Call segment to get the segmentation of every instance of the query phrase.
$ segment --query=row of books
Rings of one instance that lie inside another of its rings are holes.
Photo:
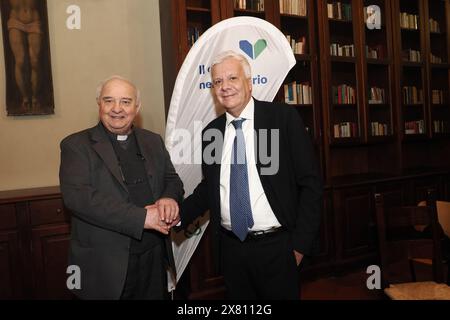
[[[235,9],[253,10],[258,11],[264,11],[264,0],[235,0]]]
[[[400,24],[401,28],[418,30],[419,24],[418,25],[419,16],[417,15],[411,14],[405,13],[407,12],[404,12],[400,13]]]
[[[370,59],[380,59],[384,57],[383,53],[383,49],[382,46],[370,47],[366,45],[366,57]]]
[[[437,56],[432,53],[430,53],[430,62],[433,63],[438,64],[443,63],[443,59],[442,58]]]
[[[436,133],[450,133],[450,121],[436,120],[434,121],[433,122],[433,132]]]
[[[369,91],[369,104],[384,104],[386,100],[385,97],[385,88],[371,87]]]
[[[358,133],[357,124],[353,122],[343,122],[335,124],[334,125],[333,127],[334,131],[334,138],[344,138],[357,137]]]
[[[425,134],[425,125],[424,120],[418,120],[416,121],[411,121],[405,122],[405,133],[406,135],[419,134]]]
[[[418,89],[417,87],[413,86],[405,86],[402,88],[403,102],[405,104],[419,104],[423,103],[423,93],[422,89]]]
[[[354,46],[353,44],[349,45],[341,45],[337,43],[332,43],[330,46],[330,53],[332,56],[349,57],[354,57],[355,55],[355,51]]]
[[[444,104],[444,92],[441,90],[432,90],[432,104]]]
[[[356,90],[352,87],[348,85],[344,84],[341,85],[332,87],[332,100],[334,104],[355,104],[356,102]]]
[[[386,123],[374,122],[372,122],[370,123],[371,127],[371,136],[385,136],[389,135],[388,126]]]
[[[306,0],[279,0],[280,9],[280,13],[283,14],[289,14],[302,16],[306,16],[307,14],[307,7]]]
[[[292,50],[293,50],[294,54],[306,54],[307,52],[306,39],[304,36],[299,38],[298,40],[294,39],[291,35],[286,35],[286,37],[291,46]]]
[[[352,19],[352,11],[351,4],[338,2],[334,2],[336,3],[328,3],[327,6],[327,10],[328,18],[333,19],[344,20],[351,21]]]
[[[411,49],[406,49],[408,50],[403,50],[402,55],[404,60],[412,62],[421,62],[421,55],[420,51]]]
[[[197,41],[200,36],[201,33],[199,28],[193,26],[189,26],[187,31],[188,35],[188,44],[189,46],[193,46],[196,41]]]
[[[313,104],[312,86],[308,83],[302,83],[292,82],[284,85],[284,89],[285,103],[290,104]]]
[[[433,32],[440,33],[440,27],[439,22],[431,18],[429,19],[429,23],[430,31]]]

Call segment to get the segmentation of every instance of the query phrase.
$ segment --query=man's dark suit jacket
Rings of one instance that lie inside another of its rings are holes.
[[[267,199],[276,217],[283,227],[287,229],[291,236],[293,249],[307,255],[312,254],[312,248],[317,236],[320,222],[322,201],[322,182],[318,168],[318,161],[315,157],[310,138],[307,134],[302,121],[296,110],[284,104],[258,101],[255,98],[254,128],[257,133],[261,129],[279,129],[279,171],[273,175],[261,175],[261,169],[265,167],[257,152],[257,169]],[[203,158],[202,169],[204,178],[191,195],[182,203],[181,210],[182,227],[186,226],[209,209],[215,263],[219,262],[219,236],[221,219],[220,198],[220,164],[206,164]],[[210,129],[220,130],[224,134],[226,122],[226,116],[224,114],[208,124],[203,133]],[[221,145],[215,149],[220,153],[216,157],[220,163],[222,149]],[[202,151],[211,142],[203,140]],[[271,150],[269,141],[267,150]],[[258,146],[257,138],[254,146]]]
[[[61,142],[60,184],[65,206],[72,211],[69,264],[79,266],[81,270],[81,290],[73,290],[76,295],[84,299],[116,299],[120,298],[126,276],[131,238],[141,240],[147,210],[138,207],[129,202],[129,194],[123,181],[117,158],[105,129],[99,122],[97,126],[69,136]],[[146,130],[135,128],[134,132],[141,152],[145,160],[145,166],[155,199],[166,197],[174,199],[179,202],[182,198],[183,192],[182,183],[173,166],[160,136]],[[166,244],[170,266],[175,269],[170,238],[166,237]]]

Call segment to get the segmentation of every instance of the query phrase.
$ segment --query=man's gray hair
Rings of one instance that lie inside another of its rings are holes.
[[[240,62],[240,63],[243,68],[246,78],[251,78],[251,67],[246,57],[241,54],[237,53],[236,52],[232,50],[228,50],[223,52],[219,54],[214,58],[212,63],[211,66],[211,70],[214,65],[222,63],[225,60],[231,58],[235,59]]]
[[[127,83],[133,87],[136,93],[136,105],[139,107],[141,104],[141,95],[140,91],[134,83],[127,79],[121,76],[117,75],[112,75],[114,76],[109,77],[101,82],[98,86],[96,90],[96,99],[99,104],[100,100],[100,97],[102,92],[105,85],[111,81],[115,80],[119,80],[123,81]]]

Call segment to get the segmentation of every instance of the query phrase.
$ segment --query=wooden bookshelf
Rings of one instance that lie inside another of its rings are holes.
[[[291,44],[297,62],[286,78],[278,96],[278,100],[291,104],[296,108],[305,124],[306,127],[313,140],[319,155],[321,155],[321,147],[320,120],[321,116],[320,109],[318,66],[318,48],[315,24],[316,22],[314,12],[314,1],[310,0],[305,0],[301,1],[297,0],[296,6],[293,1],[274,1],[274,12],[276,12],[274,23],[285,35]],[[297,86],[298,90],[297,99],[292,100],[287,96],[286,91],[294,82]]]
[[[401,106],[399,116],[399,132],[402,140],[413,140],[428,135],[429,131],[428,121],[427,102],[425,97],[427,89],[425,61],[426,61],[425,20],[422,0],[397,0],[392,2],[393,21],[394,29],[393,35],[397,74],[396,93],[397,91],[397,103]]]
[[[361,132],[359,91],[357,79],[361,71],[357,63],[358,51],[358,45],[357,27],[355,23],[356,17],[354,1],[321,1],[317,8],[320,19],[319,26],[319,33],[323,36],[320,42],[322,87],[326,93],[323,97],[323,107],[324,119],[326,159],[327,163],[333,156],[333,146],[350,145],[359,145],[361,141]],[[331,176],[333,171],[328,165],[327,176]]]
[[[425,21],[429,21],[425,29],[427,53],[427,73],[429,77],[428,81],[430,85],[428,92],[428,98],[430,109],[429,125],[431,130],[431,134],[433,138],[437,138],[450,137],[450,69],[449,60],[450,54],[449,21],[449,3],[444,1],[425,1],[424,5]]]
[[[273,4],[274,0],[220,0],[222,8],[222,18],[224,19],[239,16],[250,16],[260,18],[268,21],[273,22]]]
[[[391,24],[389,3],[385,1],[375,1],[363,0],[363,13],[362,27],[365,32],[361,32],[364,54],[362,55],[363,67],[363,83],[365,90],[362,91],[365,107],[365,126],[366,140],[372,142],[382,142],[386,137],[388,141],[394,134],[394,120],[392,94],[392,85],[394,80],[393,63],[392,65],[393,53],[391,41],[392,28]],[[371,5],[376,5],[380,9],[379,20],[380,25],[373,26],[368,27],[368,13]]]
[[[319,33],[323,36],[320,42],[321,70],[321,87],[326,93],[322,106],[324,127],[324,147],[327,181],[333,181],[357,174],[386,173],[394,174],[400,170],[398,147],[395,139],[397,130],[395,105],[394,70],[394,55],[392,43],[392,24],[390,1],[340,0],[323,1],[318,7]],[[368,23],[368,8],[371,4],[377,6],[377,21],[374,25]],[[349,13],[343,15],[338,12],[344,11]],[[385,157],[376,156],[381,152]]]
[[[184,59],[189,50],[198,38],[203,33],[214,24],[220,21],[220,7],[218,1],[212,0],[175,0],[175,4],[172,11],[174,13],[176,24],[174,24],[174,31],[176,35],[174,39],[176,47],[178,48],[176,65],[178,70],[180,69]]]
[[[402,171],[407,171],[422,167],[438,167],[447,165],[450,160],[450,128],[449,63],[449,0],[397,0],[392,2],[394,53],[396,61],[396,86],[395,91],[400,93],[395,96],[399,107],[398,125],[400,137],[399,150]],[[409,16],[409,25],[405,25],[406,21],[405,16]]]

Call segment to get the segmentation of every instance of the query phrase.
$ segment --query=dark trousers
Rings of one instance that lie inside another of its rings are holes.
[[[166,266],[163,246],[158,245],[142,253],[130,253],[126,279],[123,291],[121,296],[121,300],[165,300],[169,298],[167,286],[167,279]]]
[[[300,298],[298,278],[298,272],[294,254],[288,232],[284,231],[266,234],[255,238],[248,237],[243,243],[233,235],[222,230],[221,235],[222,270],[226,288],[226,295],[227,299],[239,300],[271,299],[269,300],[296,300]]]

